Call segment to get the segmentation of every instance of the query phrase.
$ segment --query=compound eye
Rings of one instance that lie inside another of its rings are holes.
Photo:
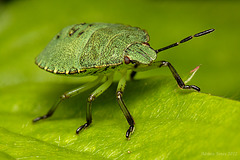
[[[129,57],[128,56],[124,56],[124,60],[125,64],[129,64],[131,62]]]

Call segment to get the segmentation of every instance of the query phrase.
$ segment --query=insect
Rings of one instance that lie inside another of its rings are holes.
[[[185,85],[177,72],[169,62],[165,61],[155,61],[158,53],[188,41],[195,37],[199,37],[214,31],[214,29],[210,29],[185,38],[180,41],[156,50],[150,47],[149,42],[149,36],[146,31],[136,27],[133,27],[120,24],[96,23],[89,24],[85,23],[78,24],[69,26],[61,30],[49,43],[46,47],[36,58],[36,64],[41,68],[49,72],[56,74],[70,76],[82,76],[95,75],[99,77],[95,80],[62,94],[58,100],[46,114],[33,120],[34,122],[51,117],[61,102],[69,98],[77,95],[84,91],[89,89],[99,84],[99,87],[91,93],[87,100],[86,117],[86,123],[77,128],[76,132],[77,134],[82,130],[88,127],[92,122],[92,114],[91,110],[93,101],[107,89],[112,84],[114,72],[120,72],[121,76],[116,91],[116,97],[120,107],[129,125],[129,127],[126,132],[126,138],[129,138],[133,132],[135,123],[133,118],[126,106],[123,100],[123,94],[126,83],[127,70],[132,70],[131,77],[133,79],[137,72],[165,66],[169,68],[179,87],[183,89],[192,89],[200,92],[200,88],[194,85]],[[108,78],[102,83],[101,83],[104,77]]]

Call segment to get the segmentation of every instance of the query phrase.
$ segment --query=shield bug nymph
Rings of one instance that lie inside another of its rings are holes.
[[[62,101],[66,99],[74,96],[101,83],[103,78],[107,76],[107,80],[96,89],[89,97],[87,102],[86,117],[86,123],[80,126],[76,131],[77,134],[83,129],[89,126],[92,122],[92,116],[91,109],[92,101],[100,95],[112,84],[114,72],[120,72],[122,76],[119,81],[116,93],[116,97],[120,107],[130,126],[129,127],[126,133],[127,139],[134,130],[135,123],[132,116],[126,106],[122,98],[126,82],[126,76],[127,70],[132,70],[131,77],[133,79],[137,72],[165,66],[169,68],[175,79],[179,87],[183,89],[193,89],[200,92],[200,88],[194,85],[185,85],[175,69],[168,61],[155,61],[158,53],[165,50],[179,45],[190,40],[194,37],[202,36],[214,31],[214,29],[210,29],[185,38],[180,41],[159,49],[155,50],[148,45],[149,37],[147,32],[139,28],[118,24],[96,23],[89,24],[83,23],[81,24],[71,25],[61,30],[49,43],[46,47],[36,58],[36,64],[41,68],[49,72],[56,74],[71,76],[82,76],[95,75],[99,77],[97,79],[72,90],[65,92],[46,114],[33,120],[35,122],[50,117]]]

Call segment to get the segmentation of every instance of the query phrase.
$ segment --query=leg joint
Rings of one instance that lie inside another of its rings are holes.
[[[161,65],[160,63],[159,67],[165,66],[168,66],[170,63],[166,61],[161,61]]]
[[[116,97],[117,99],[121,99],[123,93],[121,92],[123,91],[117,91],[116,93]]]
[[[94,95],[90,95],[88,99],[88,102],[92,102],[95,98],[95,96]]]
[[[70,96],[65,93],[64,94],[60,96],[60,99],[64,100],[65,99],[69,98]]]

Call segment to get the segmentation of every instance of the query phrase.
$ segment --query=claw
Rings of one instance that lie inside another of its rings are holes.
[[[87,128],[89,125],[90,124],[86,123],[85,124],[81,126],[76,130],[76,134],[80,134],[78,133],[83,129]]]
[[[126,134],[126,138],[129,139],[131,138],[129,138],[130,136],[134,131],[134,126],[132,124],[127,131]]]
[[[36,122],[42,119],[46,119],[47,117],[47,115],[43,115],[45,116],[38,117],[32,120],[32,122]]]

